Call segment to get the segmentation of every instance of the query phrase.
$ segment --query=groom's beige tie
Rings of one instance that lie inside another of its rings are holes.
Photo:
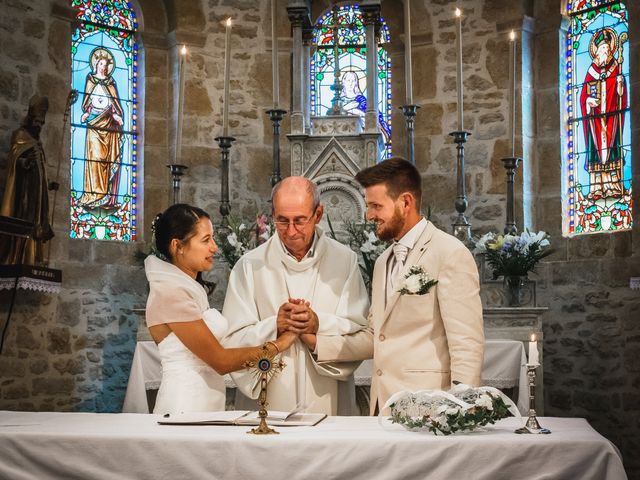
[[[391,297],[401,283],[401,275],[408,252],[408,247],[400,243],[396,243],[393,245],[394,261],[388,278],[387,287],[387,299]]]

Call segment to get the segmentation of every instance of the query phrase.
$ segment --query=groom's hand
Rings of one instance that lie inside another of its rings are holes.
[[[312,353],[315,352],[316,346],[317,338],[315,334],[301,334],[299,337],[302,342],[306,345]]]

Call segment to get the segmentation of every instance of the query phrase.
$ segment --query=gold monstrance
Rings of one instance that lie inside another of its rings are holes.
[[[269,379],[278,373],[285,367],[285,363],[281,359],[275,360],[275,355],[270,354],[266,344],[264,344],[261,351],[255,359],[245,363],[245,368],[256,368],[255,372],[256,376],[260,376],[260,382],[261,390],[258,398],[260,423],[258,427],[252,429],[246,433],[259,434],[278,434],[278,432],[268,426],[266,420],[268,413],[266,409],[267,405],[267,386]]]

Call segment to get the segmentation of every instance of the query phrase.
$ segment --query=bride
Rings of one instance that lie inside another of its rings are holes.
[[[145,261],[145,272],[150,285],[150,291],[146,308],[146,319],[149,330],[160,351],[162,370],[162,379],[153,413],[158,414],[225,410],[225,385],[222,375],[242,369],[245,362],[253,359],[261,352],[262,346],[225,349],[217,340],[224,336],[228,327],[227,321],[217,310],[209,308],[207,294],[201,278],[202,272],[212,270],[214,255],[218,249],[213,237],[213,228],[209,215],[201,209],[184,204],[175,204],[154,219],[155,246],[158,252],[168,260],[163,260],[154,255],[148,256]],[[289,348],[298,336],[286,331],[274,341],[265,343],[270,353],[274,355]]]

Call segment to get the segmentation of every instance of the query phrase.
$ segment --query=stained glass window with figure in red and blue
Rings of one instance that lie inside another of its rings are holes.
[[[630,101],[628,12],[623,1],[578,0],[567,3],[570,22],[566,43],[567,114],[567,144],[564,173],[565,179],[565,210],[564,233],[568,235],[629,230],[632,225],[632,193]]]

